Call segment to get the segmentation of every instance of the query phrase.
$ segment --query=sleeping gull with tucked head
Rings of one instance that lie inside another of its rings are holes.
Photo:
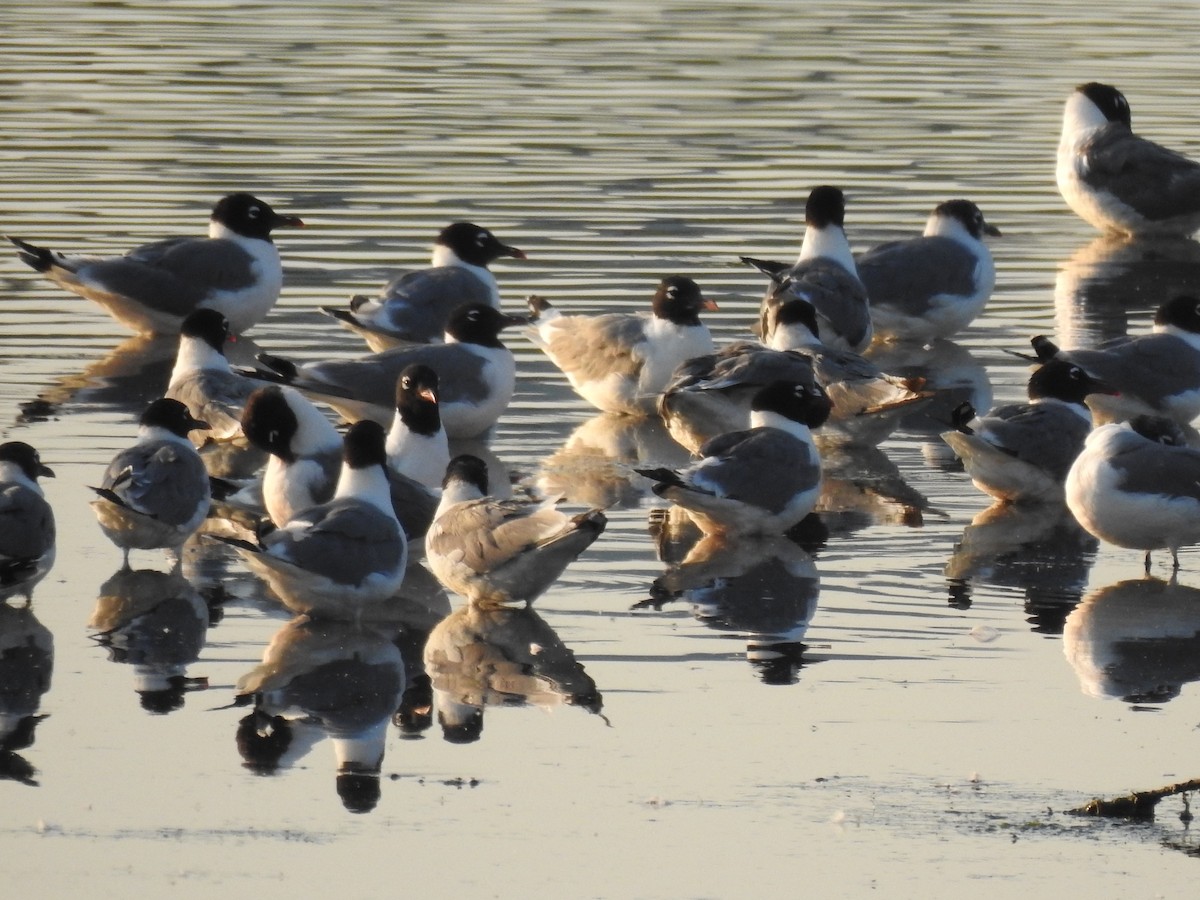
[[[1056,174],[1059,190],[1070,207],[1086,221],[1103,231],[1139,236],[1189,236],[1200,227],[1200,163],[1132,133],[1130,105],[1120,91],[1109,85],[1092,82],[1079,85],[1065,103]]]

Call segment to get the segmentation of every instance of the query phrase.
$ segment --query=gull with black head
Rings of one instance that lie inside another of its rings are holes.
[[[875,336],[882,339],[927,342],[951,337],[969,325],[981,312],[995,286],[995,268],[991,253],[984,241],[985,236],[999,237],[1000,230],[986,222],[977,205],[966,199],[955,199],[939,204],[930,215],[922,237],[880,244],[857,257],[858,272],[870,298],[870,313]]]
[[[507,408],[515,387],[515,364],[512,353],[498,338],[502,329],[527,322],[526,318],[506,315],[488,305],[475,303],[460,307],[449,317],[444,344],[399,347],[360,358],[308,363],[300,367],[284,359],[264,354],[258,358],[280,379],[329,405],[350,420],[369,418],[386,425],[394,420],[397,378],[408,366],[422,363],[438,373],[440,416],[447,435],[452,439],[477,437],[488,431]]]
[[[818,386],[777,381],[761,389],[752,402],[751,429],[717,436],[700,448],[701,459],[685,469],[634,469],[654,482],[654,493],[684,508],[703,532],[749,535],[777,535],[785,532],[813,511],[821,489],[821,461],[810,430],[824,424],[832,407],[827,394]]]
[[[1130,104],[1121,92],[1111,85],[1091,82],[1079,85],[1066,102],[1057,157],[1056,177],[1059,190],[1070,207],[1083,219],[1102,231],[1139,236],[1188,236],[1200,228],[1200,163],[1132,132]]]
[[[270,234],[277,228],[302,226],[300,218],[275,212],[270,205],[248,193],[236,193],[223,197],[212,210],[207,238],[170,238],[146,244],[114,258],[62,254],[9,235],[22,261],[63,288],[101,304],[117,321],[142,334],[176,334],[187,315],[198,308],[213,308],[226,316],[234,333],[240,334],[264,318],[278,299],[283,279],[282,260]]]
[[[358,295],[351,298],[348,309],[323,306],[321,310],[364,338],[373,351],[381,351],[405,343],[441,342],[450,314],[465,303],[484,303],[500,309],[499,286],[489,266],[502,256],[525,260],[526,254],[518,248],[502,243],[490,230],[469,222],[456,222],[441,230],[435,242],[429,268],[402,272],[385,285],[377,297]]]
[[[578,394],[601,411],[640,416],[653,411],[658,395],[666,386],[676,367],[687,359],[714,351],[711,334],[700,318],[700,311],[716,309],[716,303],[704,297],[698,284],[687,276],[670,276],[662,279],[653,296],[650,314],[609,313],[595,316],[563,314],[542,297],[531,296],[528,301],[533,317],[534,341],[563,373]]]
[[[115,456],[106,469],[100,487],[91,489],[99,496],[91,504],[103,531],[110,540],[123,550],[125,566],[131,549],[165,549],[176,555],[184,542],[199,529],[209,511],[211,492],[208,472],[188,436],[191,431],[208,428],[208,424],[192,417],[185,405],[174,399],[162,398],[151,403],[140,416],[137,442]]]
[[[793,265],[743,256],[740,260],[770,277],[771,284],[762,302],[758,334],[766,338],[774,309],[793,298],[808,301],[816,311],[823,341],[830,347],[861,352],[870,344],[873,335],[867,290],[861,279],[844,229],[845,197],[840,189],[830,186],[819,186],[811,191],[805,208],[805,232],[797,261]]]

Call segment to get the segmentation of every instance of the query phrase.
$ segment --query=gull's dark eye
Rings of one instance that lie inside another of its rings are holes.
[[[261,208],[257,206],[250,206],[247,210],[247,217],[251,219],[257,219],[261,214]]]
[[[412,386],[412,382],[411,378],[406,376],[402,380],[402,387],[409,390]]]
[[[678,288],[674,286],[668,288],[666,293],[668,297],[673,298],[677,298],[679,293]]]
[[[490,233],[486,231],[480,231],[476,237],[476,242],[478,246],[485,246],[490,241],[492,237]]]
[[[1068,371],[1069,377],[1075,380],[1081,380],[1084,376],[1083,370],[1076,366],[1071,366]]]

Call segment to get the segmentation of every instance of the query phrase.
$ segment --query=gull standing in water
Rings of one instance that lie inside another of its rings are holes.
[[[151,403],[140,417],[137,443],[118,453],[109,464],[100,487],[93,489],[99,497],[91,503],[105,536],[123,550],[126,566],[130,549],[166,549],[178,556],[179,548],[202,524],[210,508],[211,492],[208,472],[188,436],[190,431],[209,428],[207,423],[194,419],[185,405],[174,399],[162,398]]]
[[[97,302],[121,323],[142,334],[177,334],[186,315],[199,308],[212,308],[224,314],[238,335],[263,319],[279,298],[283,275],[280,255],[271,238],[271,232],[278,227],[297,227],[303,224],[299,218],[275,212],[267,203],[247,193],[235,193],[222,198],[212,210],[207,238],[170,238],[147,244],[116,257],[94,257],[62,254],[10,236],[21,260],[63,288]]]
[[[641,416],[653,411],[659,394],[665,388],[677,366],[687,360],[713,351],[712,336],[699,317],[700,311],[716,309],[716,303],[705,298],[695,281],[685,276],[672,276],[662,279],[652,299],[650,314],[611,313],[597,316],[564,315],[543,298],[529,297],[535,332],[534,339],[581,397],[602,411]]]
[[[374,352],[406,343],[441,342],[450,315],[457,307],[466,303],[484,303],[500,309],[499,287],[489,265],[501,257],[526,258],[525,253],[498,240],[490,230],[468,222],[456,222],[442,230],[436,239],[429,268],[400,273],[383,288],[378,297],[352,296],[348,309],[322,307],[322,311],[343,323],[346,327],[363,337]]]

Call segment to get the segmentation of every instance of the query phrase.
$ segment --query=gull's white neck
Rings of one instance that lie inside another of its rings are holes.
[[[802,323],[797,322],[784,325],[777,325],[770,335],[765,345],[771,349],[781,351],[803,349],[823,349],[824,345],[818,336]]]
[[[385,470],[382,465],[371,465],[360,468],[353,468],[343,463],[333,499],[355,499],[371,504],[390,517],[395,518],[394,509],[391,502],[390,491]]]
[[[268,244],[272,243],[269,239],[265,240],[261,238],[247,236],[234,231],[221,222],[210,219],[208,227],[208,238],[215,239],[230,240],[248,248],[253,248],[257,245]]]
[[[439,516],[451,507],[459,503],[480,499],[484,496],[476,486],[459,478],[453,478],[444,488],[435,517]]]
[[[857,277],[857,270],[851,249],[843,229],[837,225],[831,224],[823,228],[807,226],[805,232],[797,263],[801,263],[818,258],[830,259],[838,263],[849,272]]]
[[[923,233],[925,237],[939,237],[948,238],[973,249],[981,243],[963,224],[960,220],[952,216],[934,213],[928,219]]]
[[[500,307],[499,289],[495,277],[488,268],[475,265],[464,261],[448,246],[439,243],[434,245],[431,256],[431,267],[456,266],[470,272],[489,288],[492,303],[496,308]]]
[[[200,337],[181,336],[175,364],[169,381],[173,383],[183,375],[201,371],[231,371],[227,358]]]
[[[1108,125],[1109,121],[1097,106],[1084,93],[1076,92],[1068,99],[1064,109],[1061,143],[1065,145],[1077,143],[1098,129]]]
[[[812,433],[808,426],[775,412],[763,410],[752,410],[750,414],[750,424],[752,428],[763,427],[770,427],[784,431],[805,442],[812,442]]]
[[[390,464],[395,471],[419,482],[432,490],[439,490],[450,457],[447,437],[443,427],[431,435],[418,434],[412,431],[397,413],[394,418],[386,440],[385,448]]]
[[[138,443],[143,444],[158,441],[166,441],[185,446],[194,451],[193,443],[186,437],[182,437],[161,426],[153,425],[139,425],[138,432]]]

